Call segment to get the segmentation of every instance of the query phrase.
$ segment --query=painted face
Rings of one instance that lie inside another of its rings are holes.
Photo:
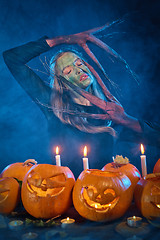
[[[81,58],[77,57],[79,56],[71,52],[65,52],[57,61],[57,65],[59,72],[59,74],[65,78],[67,80],[77,86],[83,89],[87,89],[93,83],[94,79],[90,71],[87,67],[83,62]]]

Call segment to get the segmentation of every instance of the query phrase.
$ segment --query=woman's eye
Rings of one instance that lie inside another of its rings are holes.
[[[67,75],[71,73],[72,69],[70,68],[68,68],[64,70],[63,73],[65,75]]]
[[[70,69],[67,73],[67,74],[71,73],[71,71]]]
[[[81,60],[77,60],[75,64],[77,66],[81,66],[82,64]]]

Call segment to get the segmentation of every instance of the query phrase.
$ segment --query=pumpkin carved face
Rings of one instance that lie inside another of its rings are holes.
[[[159,209],[160,209],[160,182],[157,187],[157,185],[153,185],[151,189],[151,195],[152,197],[151,202],[153,205],[154,206]]]
[[[65,188],[66,178],[64,173],[58,173],[54,176],[53,176],[46,178],[42,178],[42,176],[37,173],[36,174],[33,170],[28,176],[27,183],[27,188],[29,192],[33,194],[33,193],[37,195],[37,197],[47,197],[47,195],[51,196],[51,197],[59,195],[60,193],[64,191]]]
[[[92,186],[85,186],[87,187],[83,187],[81,193],[81,198],[84,199],[84,203],[88,206],[88,208],[94,209],[98,212],[106,212],[110,210],[115,207],[116,204],[118,203],[119,197],[116,197],[116,193],[115,193],[114,189],[110,189],[108,188],[103,191],[97,191],[96,187]]]
[[[22,201],[25,208],[31,215],[37,218],[49,218],[54,217],[63,213],[69,208],[72,202],[71,199],[71,193],[75,180],[73,174],[69,168],[65,167],[61,167],[53,165],[47,164],[40,164],[32,167],[25,177],[22,186],[21,197],[22,195]]]
[[[13,178],[0,178],[0,213],[4,214],[8,214],[12,212],[14,210],[18,203],[20,198],[20,188],[18,182]]]
[[[131,202],[133,194],[131,187],[131,183],[128,177],[122,174],[97,170],[84,170],[81,174],[77,180],[74,187],[73,194],[73,203],[76,209],[80,215],[90,220],[97,221],[108,221],[113,220],[123,215],[129,206]],[[125,200],[125,205],[124,203]]]
[[[140,210],[143,216],[149,219],[156,218],[160,218],[160,173],[156,173],[152,174],[148,174],[145,179],[141,179],[138,183],[135,189],[134,198],[135,196],[135,202],[138,207]]]

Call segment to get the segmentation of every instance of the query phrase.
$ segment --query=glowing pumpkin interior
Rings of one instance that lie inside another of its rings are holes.
[[[150,174],[145,178],[148,180],[153,182],[153,185],[151,187],[151,203],[154,207],[159,208],[156,210],[160,209],[160,176],[156,176],[156,174]]]
[[[90,208],[94,208],[96,211],[100,211],[105,212],[109,210],[110,209],[114,208],[117,203],[118,203],[119,197],[116,197],[116,193],[115,193],[114,189],[106,189],[103,193],[99,194],[96,188],[96,187],[90,185],[82,188],[81,193],[81,199],[83,199],[84,200],[86,205]]]
[[[93,185],[86,185],[82,187],[81,192],[81,199],[86,205],[88,207],[95,210],[97,212],[106,212],[114,208],[115,206],[118,202],[120,197],[116,195],[116,193],[114,189],[112,188],[108,188],[108,187],[104,189],[103,187],[97,189],[95,185],[96,185],[95,183],[93,187]],[[114,177],[119,174],[104,171],[90,171],[91,174],[96,176],[106,176],[106,172],[108,177]]]
[[[29,175],[27,179],[27,188],[30,193],[33,193],[40,197],[47,197],[47,195],[52,197],[55,196],[59,195],[65,188],[66,179],[65,174],[61,173],[50,177],[44,178],[43,178],[37,173],[33,171],[29,174]]]
[[[9,194],[9,189],[2,188],[1,183],[0,185],[0,205],[2,203],[8,198]]]

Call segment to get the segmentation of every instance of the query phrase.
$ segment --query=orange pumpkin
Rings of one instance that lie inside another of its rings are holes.
[[[160,160],[159,158],[155,165],[153,169],[153,173],[160,173]]]
[[[2,172],[1,175],[1,177],[11,177],[15,178],[20,181],[23,181],[25,175],[33,165],[33,164],[37,164],[37,162],[33,159],[29,159],[24,162],[19,162],[8,165]]]
[[[21,196],[24,207],[28,213],[37,218],[51,218],[61,214],[68,210],[72,203],[72,199],[71,194],[75,181],[73,174],[68,167],[63,167],[47,164],[39,164],[34,166],[33,166],[25,176],[22,185]]]
[[[118,156],[118,158],[116,157],[114,160],[114,162],[106,164],[102,169],[104,171],[108,171],[124,173],[130,180],[132,184],[133,189],[134,189],[138,181],[140,180],[141,176],[141,175],[139,171],[134,165],[130,164],[127,158],[123,158],[123,163],[119,163],[119,162],[115,160],[121,157],[122,156]]]
[[[101,171],[103,170],[89,169],[91,170],[86,170],[81,173],[76,182],[73,191],[73,203],[75,208],[80,215],[85,218],[94,221],[110,221],[118,218],[122,216],[126,211],[130,205],[132,200],[133,195],[133,191],[131,187],[131,182],[127,176],[121,173],[111,172]]]
[[[20,188],[18,182],[13,178],[0,178],[0,213],[4,214],[8,214],[12,212],[14,210],[18,203],[20,198]]]
[[[144,178],[141,179],[137,184],[134,194],[135,202],[137,206],[141,212],[143,216],[149,219],[155,218],[159,218],[160,216],[160,173],[155,173],[153,174],[149,174]]]

